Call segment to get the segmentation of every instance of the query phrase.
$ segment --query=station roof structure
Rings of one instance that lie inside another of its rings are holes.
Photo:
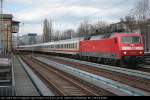
[[[0,14],[0,19],[4,19],[2,18],[7,19],[12,19],[13,17],[13,15],[11,14]]]

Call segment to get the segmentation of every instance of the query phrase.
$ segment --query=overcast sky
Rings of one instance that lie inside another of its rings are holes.
[[[53,20],[53,25],[54,29],[57,29],[62,30],[71,28],[76,29],[80,22],[84,20],[85,18],[90,20],[88,21],[93,22],[95,22],[99,20],[101,21],[105,21],[109,23],[113,23],[119,21],[121,17],[128,15],[130,10],[134,7],[135,2],[139,0],[4,0],[4,12],[13,14],[15,20],[19,21],[21,22],[20,27],[21,25],[20,32],[21,34],[32,33],[37,33],[41,34],[43,29],[42,26],[42,21],[46,18]]]

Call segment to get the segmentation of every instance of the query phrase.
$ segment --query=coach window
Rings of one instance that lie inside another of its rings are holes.
[[[65,48],[67,49],[67,44],[65,44]]]
[[[70,44],[70,50],[72,48],[72,44]]]
[[[75,44],[73,44],[73,50],[75,48]]]
[[[75,48],[76,46],[76,50],[78,48],[78,44],[76,42]]]
[[[66,50],[68,48],[68,44],[66,44]]]
[[[76,42],[75,47],[77,50],[77,44]]]
[[[69,44],[67,44],[67,50],[69,48]]]
[[[73,45],[73,50],[75,47],[75,42]]]
[[[70,50],[72,48],[72,44],[70,44]]]
[[[70,44],[70,50],[72,48],[72,44]]]
[[[67,44],[65,44],[65,50],[67,48]]]

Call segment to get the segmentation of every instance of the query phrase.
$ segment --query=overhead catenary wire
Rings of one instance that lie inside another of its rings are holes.
[[[104,13],[109,13],[111,11],[109,9],[113,10],[112,9],[122,5],[123,4],[127,3],[129,0],[123,0],[121,1],[116,3],[109,7],[103,8],[101,9],[103,9],[107,12]],[[88,19],[95,16],[99,13],[101,12],[96,12],[98,11],[94,12],[93,14],[90,14],[82,18],[82,20]],[[101,17],[102,19],[102,16]]]

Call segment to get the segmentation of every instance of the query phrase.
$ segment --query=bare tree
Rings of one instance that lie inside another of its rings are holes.
[[[149,18],[150,16],[150,1],[148,0],[139,0],[136,5],[135,8],[135,14],[138,20],[144,21],[144,20]]]
[[[69,29],[67,30],[66,30],[63,32],[65,39],[69,39],[73,38],[73,36],[75,33],[73,29]]]
[[[44,23],[43,34],[43,42],[48,42],[52,41],[52,21],[50,20],[49,22],[48,19],[45,19],[43,23]]]
[[[135,8],[135,14],[138,21],[139,29],[140,27],[141,34],[145,35],[144,36],[145,50],[148,51],[150,50],[150,44],[149,37],[149,33],[148,29],[150,28],[148,28],[149,22],[148,24],[148,19],[150,19],[150,0],[139,0],[136,5]]]
[[[125,19],[121,21],[126,25],[126,26],[129,32],[133,32],[133,31],[136,27],[137,24],[136,23],[135,17],[133,16],[127,16],[124,18]]]
[[[89,36],[90,34],[90,29],[91,25],[88,20],[84,20],[83,23],[82,21],[77,31],[78,34],[76,35],[80,37],[85,36]]]
[[[96,27],[96,31],[95,29],[96,34],[102,34],[107,33],[109,29],[108,28],[109,25],[105,22],[103,21],[98,21],[94,26]]]
[[[55,30],[53,33],[53,36],[52,41],[58,41],[61,37],[61,32],[59,30]]]

